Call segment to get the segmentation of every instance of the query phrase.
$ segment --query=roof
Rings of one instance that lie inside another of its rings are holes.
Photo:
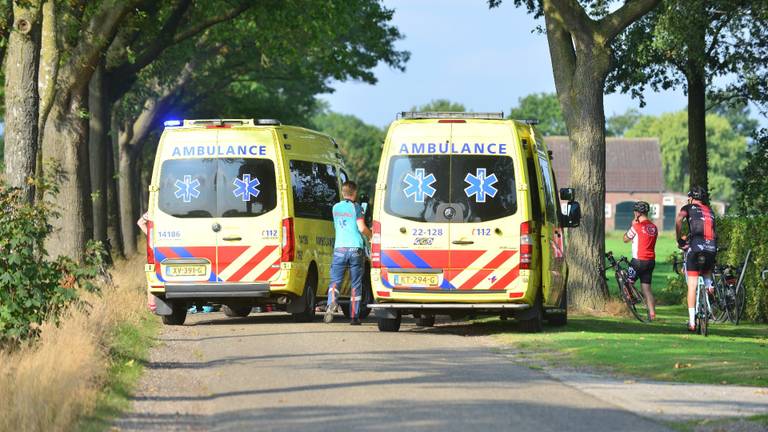
[[[659,142],[657,138],[637,138],[607,137],[606,142],[606,192],[664,192],[664,176],[661,162]],[[558,183],[562,187],[570,186],[570,146],[568,137],[562,136],[551,136],[543,138],[547,147],[553,154],[553,166]]]

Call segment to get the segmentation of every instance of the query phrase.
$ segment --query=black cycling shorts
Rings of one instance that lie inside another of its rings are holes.
[[[707,274],[712,272],[715,262],[716,253],[711,251],[701,251],[691,250],[690,247],[685,256],[685,262],[687,275],[697,277],[702,274]]]
[[[632,259],[629,266],[628,273],[629,276],[632,281],[640,280],[643,284],[651,284],[652,278],[652,274],[655,267],[655,260],[642,260]]]

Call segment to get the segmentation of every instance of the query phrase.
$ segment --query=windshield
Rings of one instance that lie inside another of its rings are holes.
[[[512,158],[504,156],[470,155],[404,155],[391,158],[387,186],[387,193],[384,205],[387,213],[410,220],[422,222],[433,221],[444,221],[443,209],[448,206],[452,206],[458,210],[457,217],[450,221],[454,223],[490,221],[514,214],[517,209],[517,201],[513,162]]]
[[[158,205],[161,210],[175,217],[183,218],[238,217],[254,217],[268,212],[276,207],[277,201],[274,163],[270,160],[249,158],[243,159],[218,159],[177,159],[165,161],[161,166],[159,186]]]

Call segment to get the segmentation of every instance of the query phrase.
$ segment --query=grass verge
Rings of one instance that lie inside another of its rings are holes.
[[[160,328],[159,321],[152,316],[148,314],[135,323],[122,323],[116,327],[111,338],[109,354],[109,365],[103,389],[96,401],[93,411],[80,422],[76,430],[87,432],[94,432],[106,430],[110,425],[111,421],[129,408],[132,391],[142,374],[144,367],[153,338]]]
[[[588,367],[622,374],[659,380],[713,384],[728,384],[768,386],[768,326],[745,323],[736,326],[729,324],[712,324],[709,337],[686,333],[684,326],[687,311],[682,306],[664,306],[659,308],[657,323],[645,324],[624,317],[571,315],[567,326],[560,328],[548,328],[545,333],[529,334],[504,331],[497,320],[479,324],[488,328],[500,342],[520,349],[534,359],[558,366]]]
[[[0,352],[0,406],[3,412],[0,416],[0,431],[61,431],[104,428],[110,416],[116,414],[120,408],[126,406],[128,391],[139,375],[143,357],[157,328],[147,313],[144,285],[143,257],[138,255],[129,260],[117,262],[113,272],[114,285],[104,286],[100,295],[87,294],[82,297],[90,306],[85,309],[73,307],[63,315],[59,327],[47,322],[42,325],[40,338],[30,345],[13,352]],[[81,423],[84,418],[91,418],[90,422]]]

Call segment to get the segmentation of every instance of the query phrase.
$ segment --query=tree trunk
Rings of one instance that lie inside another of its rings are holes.
[[[107,194],[108,180],[106,176],[107,164],[107,146],[111,144],[108,137],[109,117],[107,107],[109,103],[104,91],[103,78],[104,66],[102,61],[92,77],[89,88],[89,110],[90,114],[89,123],[90,130],[89,139],[90,175],[91,173],[94,230],[93,235],[95,240],[104,242],[107,238]]]
[[[38,75],[40,48],[40,1],[34,1],[22,7],[15,2],[13,8],[14,16],[13,29],[10,33],[5,74],[5,104],[6,102],[4,157],[6,180],[11,186],[22,188],[29,203],[34,201],[34,188],[29,179],[35,177],[35,172],[38,143],[38,118],[39,114]]]
[[[708,167],[706,133],[706,114],[705,103],[706,87],[703,75],[703,71],[699,74],[695,71],[690,71],[687,78],[688,88],[688,147],[689,159],[690,187],[697,185],[708,189]]]
[[[42,4],[40,54],[38,74],[39,111],[38,126],[38,142],[36,160],[36,177],[40,178],[44,175],[43,154],[43,145],[45,125],[54,101],[59,68],[60,52],[57,45],[56,6],[55,0],[47,0]],[[36,199],[42,199],[42,191],[37,191]]]
[[[117,189],[118,184],[115,169],[117,162],[117,156],[114,150],[117,145],[118,128],[117,125],[117,117],[113,108],[110,117],[110,135],[106,144],[106,149],[107,153],[105,157],[107,165],[106,173],[106,177],[108,181],[107,196],[108,210],[108,218],[107,233],[111,246],[113,257],[117,254],[125,258],[121,229],[119,213],[119,197]]]
[[[123,252],[128,258],[137,252],[137,245],[136,238],[137,234],[135,221],[134,217],[136,213],[136,188],[135,186],[137,179],[135,175],[135,160],[131,147],[122,143],[118,149],[118,158],[119,162],[118,167],[118,186],[119,208],[120,225],[123,242]]]
[[[579,228],[571,230],[568,259],[569,267],[569,285],[574,288],[569,290],[569,303],[577,308],[598,310],[604,308],[608,295],[607,286],[604,279],[596,270],[599,264],[604,263],[605,241],[605,142],[603,92],[603,80],[594,76],[594,71],[587,68],[578,68],[575,75],[578,85],[574,89],[573,111],[569,116],[568,126],[571,145],[571,184],[582,207],[583,217]]]
[[[52,256],[63,255],[79,261],[82,257],[86,244],[92,233],[90,190],[87,137],[88,131],[88,120],[79,114],[86,109],[86,94],[72,96],[70,105],[55,104],[46,123],[43,150],[46,160],[52,160],[59,171],[59,194],[52,199],[59,206],[60,217],[50,221],[54,229],[47,242],[46,248]]]

